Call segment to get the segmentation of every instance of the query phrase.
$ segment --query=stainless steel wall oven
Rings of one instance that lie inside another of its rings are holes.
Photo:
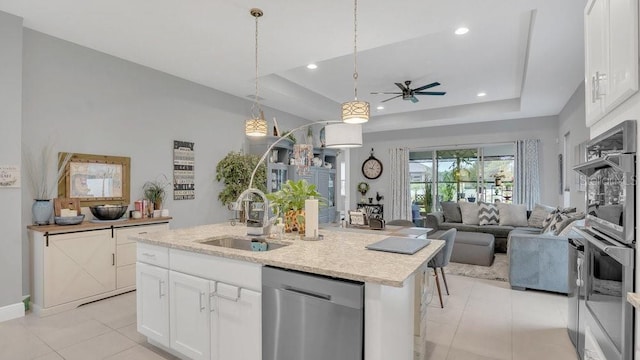
[[[585,239],[585,303],[587,310],[586,325],[594,341],[586,341],[585,357],[600,352],[607,360],[633,360],[634,314],[632,306],[626,301],[626,293],[634,291],[635,263],[635,238],[636,136],[636,122],[629,119],[587,143],[587,162],[573,168],[587,177],[586,202],[587,215],[584,228],[577,230]],[[588,346],[598,347],[597,351]]]

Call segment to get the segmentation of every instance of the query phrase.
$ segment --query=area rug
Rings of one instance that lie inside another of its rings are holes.
[[[495,255],[493,264],[489,267],[485,266],[465,264],[459,263],[451,262],[444,268],[446,274],[451,274],[484,279],[504,281],[508,281],[508,271],[509,267],[507,254],[499,253]]]

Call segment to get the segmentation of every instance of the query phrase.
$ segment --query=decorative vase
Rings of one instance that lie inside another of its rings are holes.
[[[285,232],[291,232],[296,231],[300,232],[301,227],[304,234],[304,214],[305,214],[304,210],[288,210],[285,214]],[[302,222],[299,221],[300,217],[302,218]]]
[[[35,199],[35,200],[32,206],[32,210],[33,220],[35,225],[45,225],[49,224],[51,216],[53,215],[53,208],[51,203],[49,199]]]
[[[499,179],[495,179],[495,185],[497,186],[501,186],[502,182],[502,179],[498,178]]]

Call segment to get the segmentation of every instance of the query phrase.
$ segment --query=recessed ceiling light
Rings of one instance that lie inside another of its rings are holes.
[[[307,68],[312,70],[317,69],[318,66],[316,64],[312,63],[310,64],[309,65],[308,63]]]
[[[485,92],[480,92],[476,95],[479,97],[483,97],[487,95]]]
[[[383,110],[384,108],[384,106],[380,105],[379,107],[378,105],[376,109],[379,110]]]
[[[463,35],[469,32],[469,29],[465,27],[461,27],[457,29],[456,28],[455,33],[457,35]]]

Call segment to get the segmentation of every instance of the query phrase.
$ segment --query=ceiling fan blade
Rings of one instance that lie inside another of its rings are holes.
[[[438,86],[441,85],[439,82],[433,82],[433,83],[419,87],[420,88],[415,88],[414,91],[419,91],[431,88],[432,87]]]
[[[402,96],[401,94],[396,96],[395,96],[385,100],[381,101],[382,102],[386,102],[391,100]]]
[[[447,93],[445,92],[427,92],[417,91],[413,93],[419,95],[444,95]]]
[[[371,92],[371,94],[400,94],[402,93],[394,92]]]
[[[396,82],[397,83],[393,83],[398,87],[404,92],[408,90],[408,88],[406,88],[403,84]]]
[[[414,96],[411,96],[410,99],[412,103],[416,103],[420,101]]]

